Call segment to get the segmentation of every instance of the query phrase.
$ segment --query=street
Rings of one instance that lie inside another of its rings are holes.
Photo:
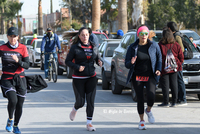
[[[95,103],[95,110],[92,124],[96,127],[97,131],[93,133],[100,134],[111,134],[109,133],[118,134],[126,134],[130,133],[137,134],[193,134],[199,134],[200,128],[200,103],[196,95],[187,95],[188,106],[181,106],[174,108],[163,108],[156,106],[161,103],[162,99],[162,95],[156,95],[156,101],[152,110],[156,121],[155,124],[149,124],[146,114],[145,118],[147,130],[139,130],[138,127],[139,121],[139,117],[137,111],[137,103],[132,100],[131,96],[130,91],[123,91],[122,95],[115,95],[109,90],[101,90],[101,80],[98,81]],[[86,130],[86,106],[78,110],[75,120],[72,122],[69,118],[69,114],[73,106],[75,99],[72,87],[72,79],[67,79],[65,72],[64,75],[58,77],[57,83],[50,82],[46,80],[48,87],[36,93],[28,93],[24,104],[23,113],[19,125],[20,130],[24,134],[82,134],[91,133]],[[6,123],[8,117],[7,110],[7,100],[1,94],[0,99],[0,134],[8,134],[5,129]],[[40,74],[44,77],[44,72],[38,67],[33,68],[31,67],[27,70],[25,75]]]

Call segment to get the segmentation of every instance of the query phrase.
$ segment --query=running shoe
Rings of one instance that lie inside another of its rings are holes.
[[[87,124],[87,130],[90,131],[96,131],[96,129],[91,125],[93,124]]]
[[[153,124],[154,122],[155,124],[155,119],[151,111],[149,112],[148,113],[147,109],[145,109],[145,113],[147,114],[149,123]]]
[[[145,121],[140,121],[139,124],[139,129],[142,130],[146,130]]]
[[[72,112],[71,110],[70,116],[69,116],[71,121],[73,121],[75,118],[77,112],[74,108],[73,106]]]
[[[21,132],[18,127],[19,126],[14,126],[13,129],[13,133],[17,134],[21,134]]]
[[[180,106],[186,106],[187,104],[187,102],[181,101],[177,102],[177,105]]]
[[[177,107],[176,103],[171,103],[171,106],[169,107]]]
[[[11,132],[13,131],[13,126],[14,120],[7,119],[9,120],[7,120],[6,131]]]

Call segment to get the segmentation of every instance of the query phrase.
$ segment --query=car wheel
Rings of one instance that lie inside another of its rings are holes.
[[[137,102],[137,98],[135,90],[133,87],[132,81],[131,83],[131,94],[133,101]]]
[[[58,75],[63,75],[63,69],[59,68],[59,63],[57,63],[57,65]]]
[[[117,81],[115,67],[112,71],[111,78],[111,85],[112,93],[115,94],[121,94],[122,92],[123,86],[119,85]]]
[[[104,90],[108,90],[109,88],[109,82],[107,80],[105,73],[105,71],[103,71],[102,74],[102,89]]]
[[[200,94],[197,94],[197,95],[200,101]]]
[[[69,67],[67,65],[66,70],[67,74],[67,78],[72,78],[72,76],[73,70]]]

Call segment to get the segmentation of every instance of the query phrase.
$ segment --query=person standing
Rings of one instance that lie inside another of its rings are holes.
[[[43,56],[45,52],[53,52],[53,55],[57,63],[58,56],[57,58],[56,47],[58,47],[58,52],[61,53],[61,47],[59,39],[57,35],[58,34],[53,33],[51,29],[52,28],[47,28],[47,31],[45,36],[43,37],[41,45],[41,57]],[[45,74],[45,78],[48,79],[48,62],[50,54],[45,54],[44,69]]]
[[[189,38],[190,40],[193,44],[196,49],[197,45],[193,42],[193,37],[191,35]]]
[[[29,68],[29,57],[27,49],[25,45],[21,44],[17,41],[19,37],[18,33],[18,29],[15,27],[10,27],[8,30],[7,34],[8,42],[5,44],[0,46],[0,54],[2,61],[2,71],[3,73],[1,77],[1,87],[4,98],[5,96],[8,100],[8,104],[7,106],[8,114],[9,118],[8,118],[6,127],[6,131],[15,133],[16,134],[21,134],[21,132],[18,127],[18,124],[22,114],[22,109],[23,105],[26,95],[27,91],[26,86],[26,82],[24,70]]]
[[[89,32],[89,40],[94,43],[95,43],[98,48],[100,44],[99,43],[98,37],[93,33],[91,28],[88,28]]]
[[[183,75],[182,68],[179,72],[178,70],[178,95],[177,104],[181,106],[182,105],[187,105],[186,94],[185,85],[183,79]],[[174,22],[169,22],[168,21],[167,26],[172,32],[177,43],[181,46],[182,52],[184,52],[184,48],[181,37],[180,36],[181,33],[178,30],[177,24]],[[183,64],[182,65],[183,67]]]
[[[172,96],[172,100],[171,107],[175,107],[176,105],[178,94],[178,90],[177,71],[181,71],[182,69],[182,65],[184,58],[184,56],[180,46],[175,40],[172,32],[168,29],[164,29],[162,35],[163,35],[161,40],[159,43],[160,48],[162,53],[162,70],[161,74],[160,83],[162,88],[163,98],[163,103],[158,105],[159,106],[165,107],[169,107],[169,103],[168,105],[169,99],[169,87],[171,90]],[[168,51],[168,50],[172,50],[171,51],[174,56],[176,63],[178,66],[177,68],[168,72],[164,70],[166,62],[165,64],[165,62]]]
[[[103,31],[107,36],[109,39],[112,39],[112,35],[110,34],[108,30],[103,30]]]
[[[134,43],[129,46],[125,59],[125,64],[126,68],[130,69],[128,74],[127,81],[126,83],[130,82],[130,79],[136,93],[137,99],[137,108],[140,119],[139,125],[139,129],[141,130],[145,130],[146,128],[144,118],[144,112],[147,114],[149,123],[154,123],[155,119],[151,110],[154,104],[155,98],[155,93],[156,85],[159,79],[160,73],[161,75],[162,57],[161,52],[159,47],[156,43],[151,41],[148,39],[149,31],[148,27],[144,25],[141,25],[137,30],[137,35],[139,38]],[[148,108],[144,109],[144,86],[146,86],[147,103],[147,107]]]
[[[37,34],[35,34],[34,33],[33,38],[30,45],[32,45],[33,41],[37,39]]]
[[[98,50],[95,43],[89,41],[89,32],[88,28],[83,27],[79,29],[78,36],[78,41],[74,43],[73,44],[65,61],[66,65],[72,68],[74,71],[72,76],[73,80],[72,84],[76,100],[76,101],[72,110],[70,114],[70,120],[73,121],[77,112],[78,109],[84,106],[85,102],[85,98],[87,102],[86,115],[87,113],[87,130],[90,131],[96,131],[92,124],[92,120],[94,109],[94,103],[96,92],[96,87],[97,81],[95,69],[94,65],[95,61],[99,66],[102,66],[102,61],[100,60],[100,56]],[[73,59],[75,59],[75,63],[71,61],[73,61]]]
[[[117,36],[116,39],[121,39],[123,37],[124,33],[120,28],[117,32]]]

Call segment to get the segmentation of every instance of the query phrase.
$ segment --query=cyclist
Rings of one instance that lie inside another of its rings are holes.
[[[0,76],[2,73],[1,80],[1,86],[2,92],[4,97],[8,99],[8,104],[7,108],[9,117],[7,121],[6,129],[8,132],[12,132],[16,134],[21,134],[20,129],[19,131],[18,125],[20,118],[22,114],[22,109],[25,98],[27,92],[26,85],[26,80],[24,70],[24,68],[27,69],[29,68],[29,57],[27,49],[25,45],[19,43],[18,40],[19,36],[18,34],[18,30],[16,27],[12,27],[8,29],[7,35],[8,41],[7,43],[0,46],[0,56],[2,60],[2,71],[0,71]]]
[[[45,52],[56,52],[56,48],[57,46],[59,50],[58,51],[60,54],[61,52],[61,48],[59,39],[57,34],[53,33],[51,29],[52,28],[47,28],[46,34],[44,36],[42,40],[41,47],[41,58],[42,56]],[[45,54],[44,68],[45,74],[45,78],[48,79],[48,63],[49,55],[51,54]],[[53,53],[53,55],[56,61],[57,61],[57,54],[55,53]]]

